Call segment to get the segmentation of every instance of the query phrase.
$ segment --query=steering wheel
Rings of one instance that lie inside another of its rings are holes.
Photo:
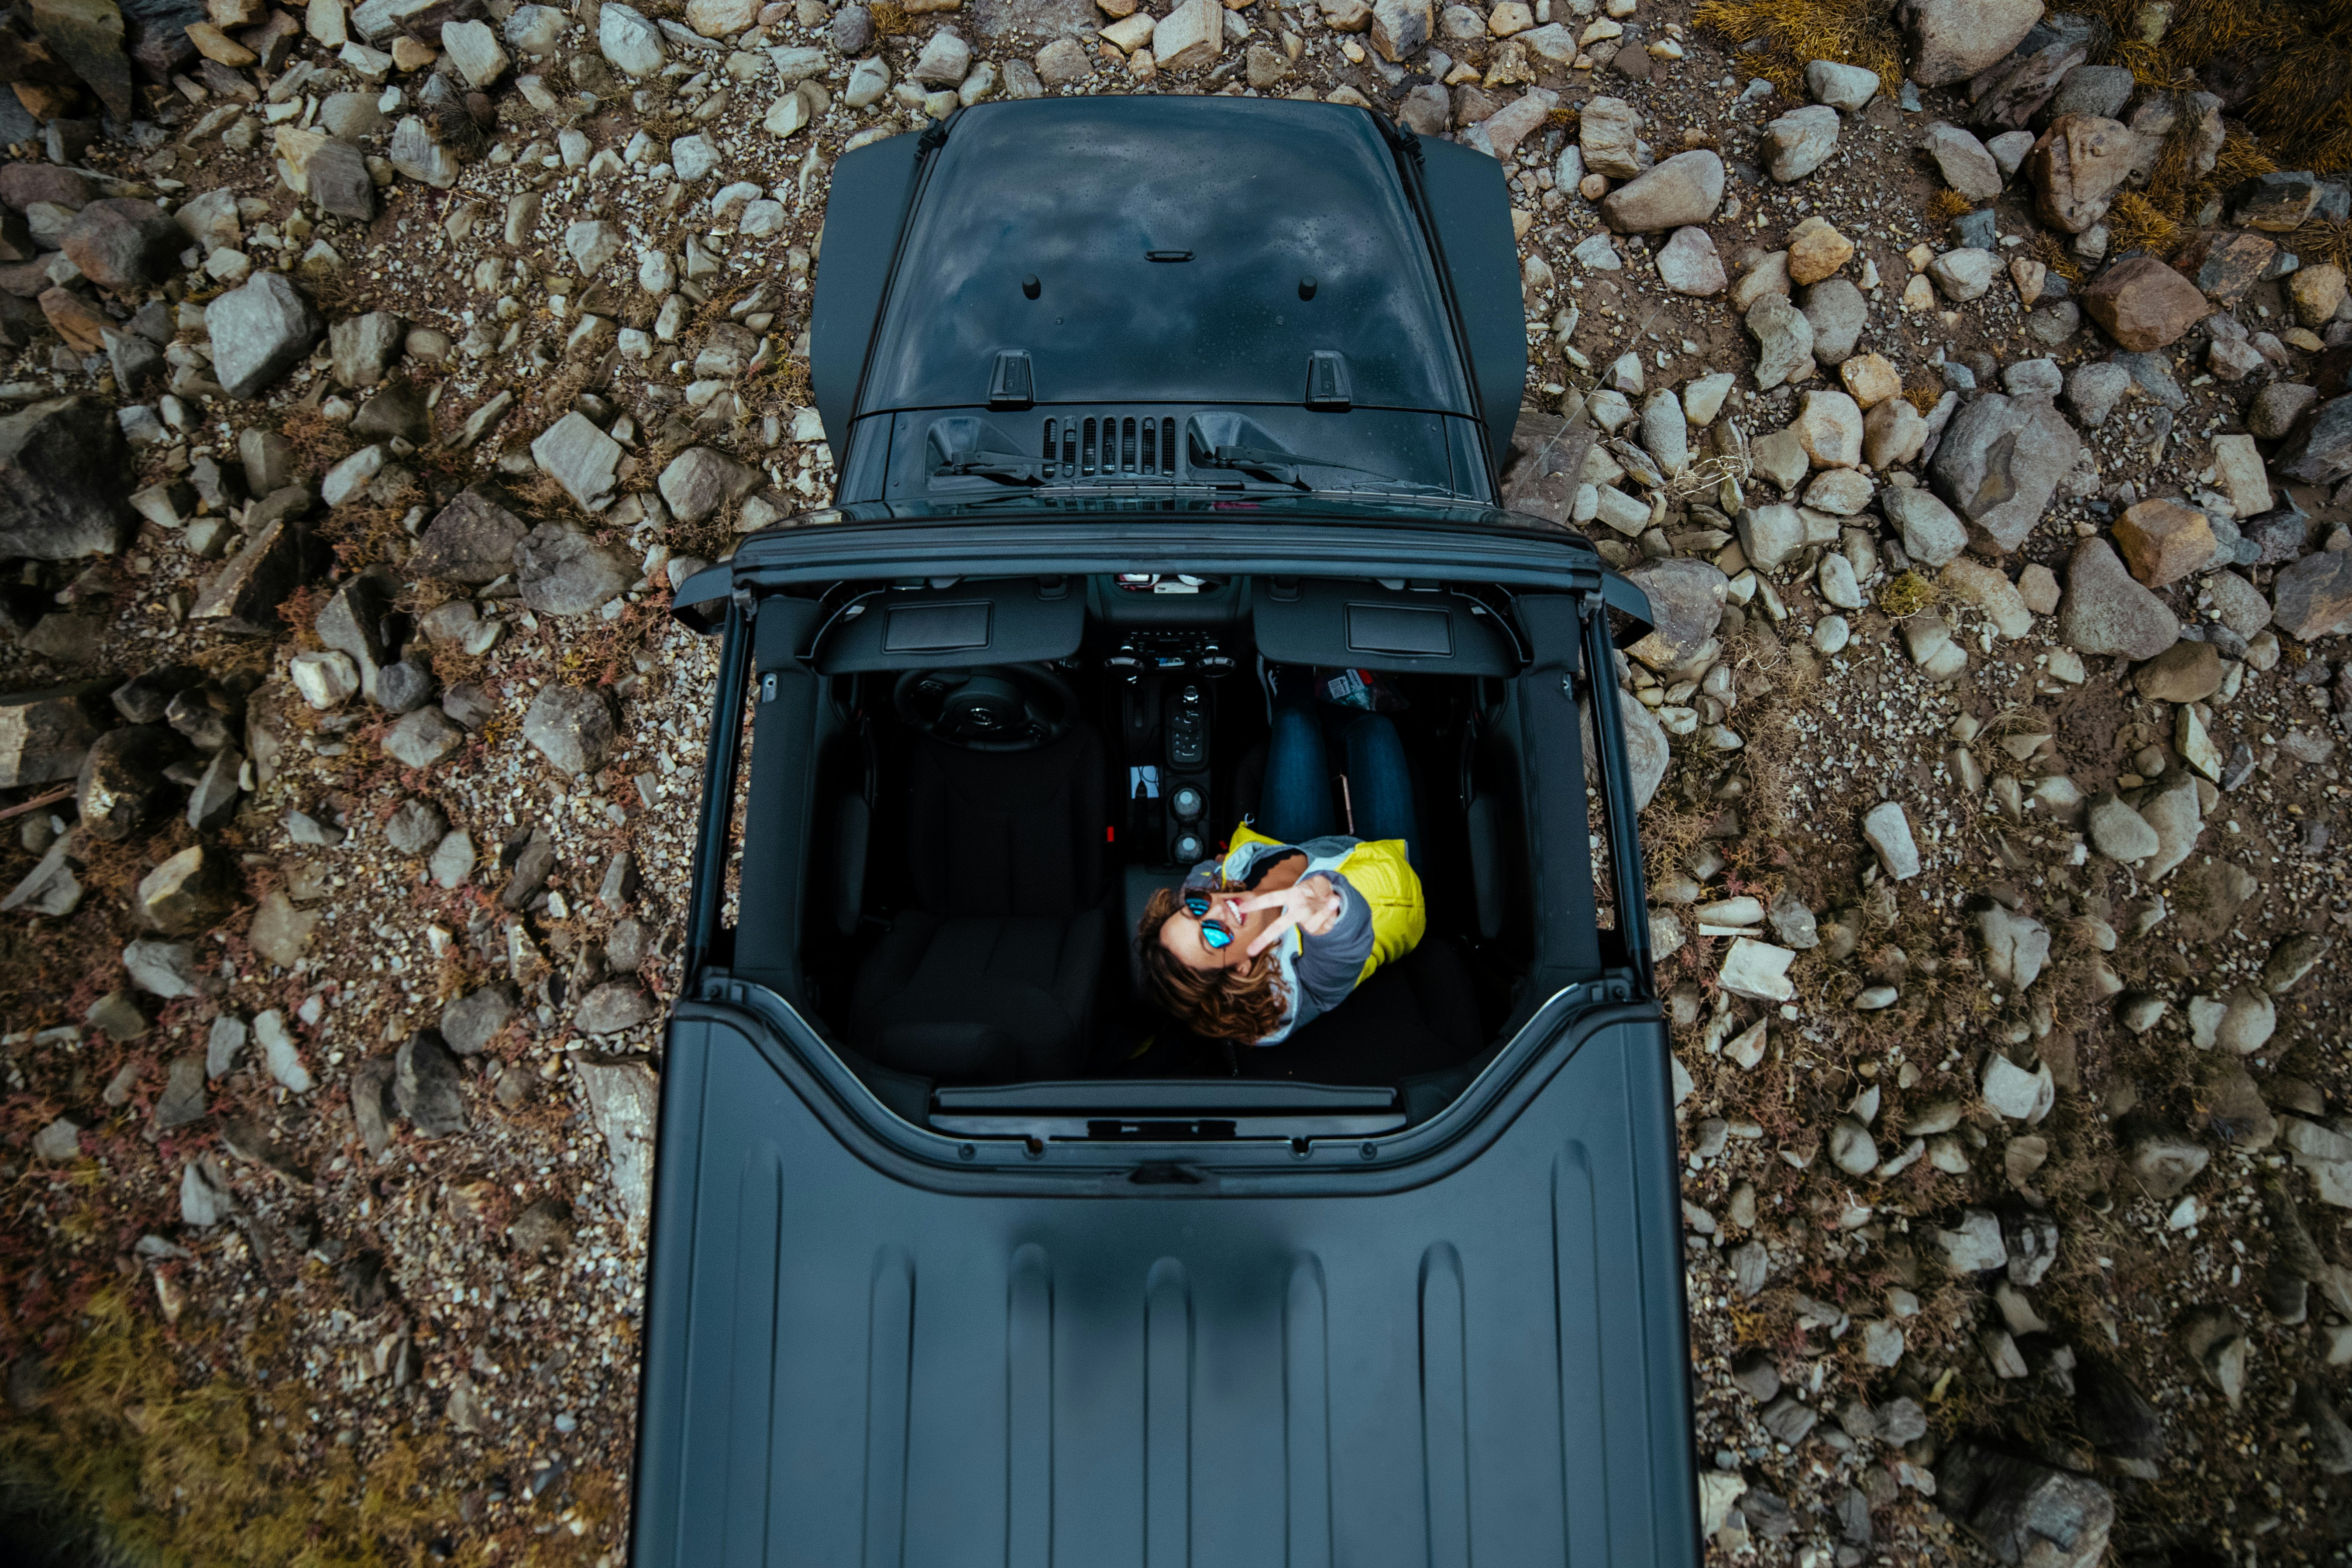
[[[1046,746],[1067,733],[1079,716],[1079,701],[1069,686],[1042,664],[1024,664],[908,671],[899,677],[894,688],[894,704],[900,720],[916,731],[947,743],[977,752],[1021,752]]]

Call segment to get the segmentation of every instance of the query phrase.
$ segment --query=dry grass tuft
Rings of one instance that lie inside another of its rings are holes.
[[[1899,90],[1904,75],[1900,58],[1900,40],[1888,7],[1873,0],[1704,0],[1694,14],[1694,24],[1719,34],[1736,47],[1761,38],[1765,47],[1759,53],[1741,56],[1742,68],[1771,81],[1783,95],[1803,102],[1802,75],[1806,63],[1818,58],[1869,68],[1879,76],[1883,90],[1891,97]]]
[[[869,7],[874,34],[877,38],[902,36],[913,30],[915,22],[903,6],[893,0],[878,0]]]
[[[634,672],[634,657],[660,625],[669,607],[667,592],[651,592],[614,621],[598,620],[584,629],[569,630],[552,650],[555,672],[565,679],[605,688]]]
[[[2230,127],[2227,132],[2213,171],[2213,178],[2224,187],[2277,171],[2278,165],[2252,136],[2239,127]]]
[[[2158,208],[2147,195],[2126,191],[2116,197],[2105,220],[2110,232],[2112,252],[2118,254],[2131,249],[2143,249],[2159,256],[2168,256],[2186,237],[2179,222]]]
[[[329,420],[313,410],[298,409],[287,414],[278,431],[290,447],[296,472],[316,478],[357,448],[348,426]]]
[[[2047,230],[2037,230],[2027,247],[2030,256],[2042,263],[2049,271],[2063,279],[2071,285],[2081,285],[2084,276],[2080,264],[2064,244]]]
[[[337,510],[320,525],[320,535],[330,542],[339,562],[345,567],[356,567],[388,559],[393,542],[406,537],[403,525],[406,504],[347,506]],[[402,503],[424,499],[421,491],[410,485],[399,500]]]
[[[2295,236],[2298,247],[2305,257],[2315,260],[2331,263],[2352,271],[2352,219],[2326,219],[2307,223]]]
[[[2352,6],[2336,0],[2290,0],[2268,5],[2251,0],[2200,0],[2197,5],[2173,6],[2170,26],[2154,39],[2137,30],[2137,0],[2092,0],[2086,7],[2108,26],[2115,39],[2106,58],[2129,68],[2143,87],[2185,93],[2230,79],[2251,86],[2240,110],[2252,151],[2276,167],[2307,168],[2325,174],[2352,169],[2352,97],[2342,85],[2352,70]],[[2242,163],[2221,172],[2223,182],[2263,172]]]
[[[310,268],[299,276],[303,290],[321,315],[331,321],[379,309],[381,303],[368,284],[348,265],[342,268]]]
[[[1923,417],[1932,413],[1943,396],[1943,388],[1932,379],[1919,379],[1905,389],[1903,395]]]
[[[1929,216],[1937,223],[1943,223],[1963,216],[1973,210],[1975,204],[1967,196],[1949,186],[1937,191],[1928,201]]]

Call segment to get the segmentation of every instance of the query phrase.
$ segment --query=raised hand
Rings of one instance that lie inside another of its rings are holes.
[[[1245,914],[1263,909],[1279,909],[1280,917],[1249,943],[1246,953],[1252,959],[1273,945],[1294,924],[1306,935],[1319,935],[1330,930],[1340,915],[1342,903],[1340,896],[1327,877],[1317,874],[1279,890],[1257,894],[1234,903],[1235,911]]]

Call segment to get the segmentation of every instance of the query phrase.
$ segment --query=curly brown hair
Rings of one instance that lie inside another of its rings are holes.
[[[1136,941],[1147,993],[1155,1005],[1204,1037],[1250,1045],[1280,1028],[1285,1017],[1286,999],[1277,963],[1264,957],[1227,970],[1195,970],[1173,957],[1160,942],[1161,927],[1182,908],[1177,890],[1164,887],[1152,893],[1139,924]]]

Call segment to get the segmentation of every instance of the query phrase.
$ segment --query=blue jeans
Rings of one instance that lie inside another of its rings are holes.
[[[1326,750],[1325,710],[1310,700],[1280,702],[1275,710],[1256,826],[1262,832],[1288,844],[1349,830],[1338,816]],[[1395,726],[1384,715],[1328,709],[1343,749],[1354,837],[1363,840],[1402,839],[1415,868],[1421,865],[1417,824],[1405,754]]]

